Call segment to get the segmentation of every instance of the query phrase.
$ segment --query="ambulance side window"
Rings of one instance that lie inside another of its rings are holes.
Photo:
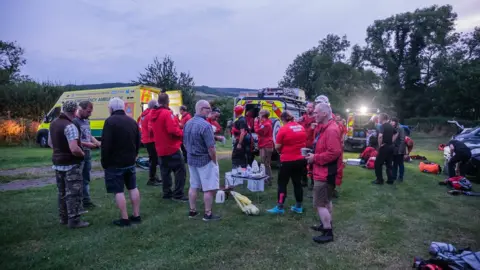
[[[60,107],[56,107],[46,116],[45,121],[45,123],[50,123],[54,120],[60,115],[61,109]]]

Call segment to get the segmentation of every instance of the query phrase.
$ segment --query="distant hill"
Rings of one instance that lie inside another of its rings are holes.
[[[256,89],[240,88],[229,88],[211,87],[203,85],[201,86],[196,86],[194,87],[197,92],[197,96],[201,98],[205,98],[211,100],[217,97],[236,97],[241,92],[247,92],[256,91]],[[118,82],[114,83],[91,84],[77,85],[65,85],[74,90],[81,90],[98,89],[107,88],[124,87],[133,86],[136,84],[128,83],[123,83]]]

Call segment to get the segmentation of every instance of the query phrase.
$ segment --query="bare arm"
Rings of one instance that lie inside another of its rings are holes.
[[[208,149],[208,153],[211,159],[214,164],[217,164],[216,152],[216,148],[215,147],[211,147]]]
[[[284,145],[280,144],[275,144],[275,150],[276,148],[277,152],[281,152],[282,146]]]
[[[69,146],[70,150],[74,156],[80,157],[84,157],[85,154],[84,153],[81,148],[78,144],[78,138],[77,140],[73,140],[69,141]]]
[[[100,147],[101,143],[101,142],[96,139],[96,138],[92,136],[91,139],[92,143],[93,143],[98,147]]]

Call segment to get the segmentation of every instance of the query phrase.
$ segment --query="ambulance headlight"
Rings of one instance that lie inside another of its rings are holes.
[[[367,107],[363,106],[360,108],[360,112],[363,113],[367,113],[368,109]]]

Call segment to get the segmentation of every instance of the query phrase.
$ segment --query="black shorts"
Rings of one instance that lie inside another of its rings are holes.
[[[129,190],[135,189],[137,187],[136,182],[136,170],[135,165],[131,167],[123,168],[111,168],[105,169],[105,179],[106,189],[108,193],[124,193],[124,185]]]

